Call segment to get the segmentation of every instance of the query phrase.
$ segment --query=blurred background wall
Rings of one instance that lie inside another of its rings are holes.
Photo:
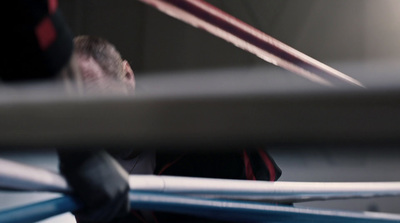
[[[398,25],[400,18],[400,2],[395,0],[337,0],[333,1],[325,0],[306,0],[300,1],[278,0],[207,0],[212,4],[291,46],[323,62],[337,61],[383,59],[400,57],[400,29]],[[202,30],[194,28],[162,13],[138,1],[115,0],[111,1],[103,0],[60,0],[60,5],[74,34],[88,34],[97,35],[107,38],[119,48],[123,56],[131,62],[138,74],[143,72],[240,66],[268,65],[265,62],[250,54],[234,47],[230,44],[211,35]]]

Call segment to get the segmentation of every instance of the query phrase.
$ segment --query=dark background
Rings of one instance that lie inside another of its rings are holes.
[[[400,58],[400,30],[399,26],[400,16],[399,10],[400,2],[395,0],[305,0],[299,1],[277,0],[207,0],[212,4],[291,46],[325,63],[341,61],[364,61]],[[264,61],[235,47],[228,43],[203,31],[192,27],[166,15],[143,3],[135,0],[60,0],[60,6],[74,34],[89,34],[101,36],[113,42],[134,68],[138,75],[148,72],[229,67],[236,66],[269,66]]]

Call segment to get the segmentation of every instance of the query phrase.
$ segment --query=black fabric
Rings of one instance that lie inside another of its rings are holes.
[[[173,152],[166,153],[158,152],[156,158],[156,169],[155,174],[158,174],[164,166],[178,159],[175,163],[165,170],[161,175],[183,176],[196,177],[217,178],[236,179],[245,179],[244,165],[241,150],[234,150],[227,152],[228,151],[216,152],[211,151],[201,152],[189,152],[185,153]]]
[[[108,222],[117,216],[125,216],[129,211],[129,204],[128,195],[129,191],[128,176],[127,172],[105,151],[89,151],[81,150],[81,152],[72,152],[63,150],[59,151],[60,171],[64,175],[78,197],[84,204],[84,208],[74,213],[80,222]]]
[[[153,174],[157,175],[162,171],[161,175],[197,177],[236,179],[246,179],[243,149],[234,149],[230,148],[224,149],[218,148],[214,150],[206,150],[202,152],[186,152],[162,149],[156,152],[156,167]],[[142,211],[137,211],[123,218],[114,219],[112,223],[124,223],[151,222],[156,218],[158,223],[171,222],[177,223],[182,222],[191,222],[196,223],[205,222],[210,223],[225,222],[217,220],[188,215],[176,214],[160,212],[153,212],[142,215]],[[257,179],[262,180],[269,180],[269,172],[261,157],[259,156],[258,149],[248,149],[245,151],[249,154],[250,163],[255,171]],[[130,160],[135,163],[135,168],[131,169],[130,174],[143,173],[144,169],[138,167],[144,162],[148,162],[148,159],[138,159],[135,157]],[[281,173],[279,168],[271,157],[267,154],[275,169],[277,179]],[[141,216],[139,220],[137,215]],[[123,160],[119,159],[120,163]]]
[[[268,167],[260,155],[260,153],[258,149],[247,149],[246,152],[247,153],[250,160],[250,164],[252,168],[254,175],[255,176],[257,180],[269,181],[271,180],[270,171]],[[275,179],[273,179],[274,181],[278,179],[281,175],[282,172],[273,159],[269,155],[266,151],[264,151],[266,155],[267,155],[273,166],[273,170],[275,174]]]
[[[46,0],[16,0],[8,2],[7,9],[10,9],[9,17],[2,28],[5,39],[2,53],[3,57],[2,62],[2,70],[0,76],[3,81],[14,82],[37,81],[54,77],[68,62],[72,53],[73,47],[73,36],[70,30],[58,9],[54,13],[50,13]],[[37,37],[35,33],[35,29],[40,22],[48,16],[55,29],[56,34],[55,39],[49,47],[45,49],[40,48]]]
[[[156,167],[155,174],[159,174],[162,169],[167,165],[172,164],[163,171],[162,175],[183,176],[203,177],[212,178],[239,179],[246,179],[245,168],[243,153],[244,149],[225,149],[227,150],[216,149],[215,151],[209,150],[202,152],[157,152],[156,161]],[[246,149],[253,170],[257,180],[262,180],[269,181],[270,179],[268,167],[262,159],[257,149]],[[271,156],[264,150],[272,164],[276,175],[276,180],[280,177],[282,172]]]
[[[214,178],[235,179],[246,179],[244,159],[243,155],[244,149],[225,149],[227,150],[216,149],[215,151],[209,150],[202,152],[178,153],[180,152],[161,152],[157,153],[157,162],[155,174],[157,174],[163,171],[161,175],[181,176]],[[218,220],[186,215],[160,212],[155,212],[154,215],[159,223],[170,222],[178,223],[191,222],[195,223],[206,222],[208,223],[227,222]],[[245,151],[249,154],[250,162],[255,173],[257,180],[264,180],[269,181],[270,179],[268,167],[264,163],[258,153],[257,149],[248,149]],[[272,158],[269,156],[271,161],[274,166],[274,170],[276,173],[276,180],[281,175],[281,171]]]

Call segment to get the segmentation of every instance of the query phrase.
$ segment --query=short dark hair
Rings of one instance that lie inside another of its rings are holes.
[[[86,56],[91,57],[97,62],[106,74],[118,79],[122,78],[123,72],[122,58],[115,46],[105,39],[97,36],[82,35],[74,38],[74,49],[75,53]]]

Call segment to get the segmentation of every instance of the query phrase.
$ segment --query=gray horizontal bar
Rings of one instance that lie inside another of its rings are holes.
[[[330,144],[345,143],[357,144],[390,143],[398,144],[400,140],[400,91],[392,90],[357,91],[353,90],[328,90],[324,91],[308,91],[284,93],[231,95],[208,95],[174,97],[138,95],[134,97],[102,96],[73,97],[45,90],[41,93],[8,95],[2,94],[0,98],[0,147],[36,146],[42,147],[57,146],[138,146],[193,145],[252,144],[275,144],[296,145],[304,143]]]

